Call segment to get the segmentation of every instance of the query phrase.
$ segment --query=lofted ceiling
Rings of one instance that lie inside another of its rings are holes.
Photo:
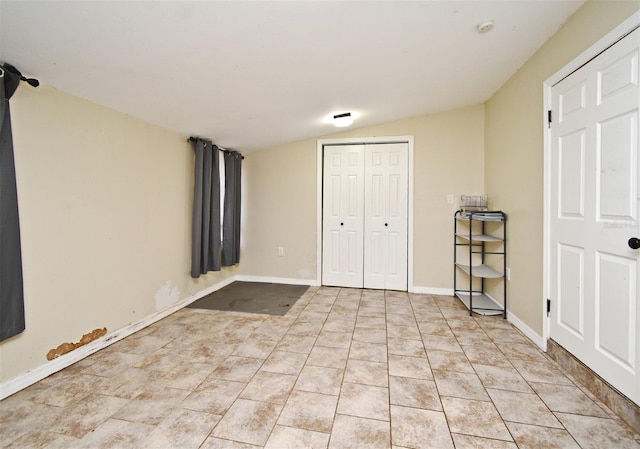
[[[105,1],[22,1],[0,0],[0,61],[11,63],[40,82],[74,95],[180,133],[210,138],[220,146],[245,152],[287,142],[329,134],[336,131],[328,119],[333,115],[351,111],[357,128],[485,102],[582,4],[584,0],[368,1]],[[493,19],[494,29],[482,35],[476,31],[477,24]]]

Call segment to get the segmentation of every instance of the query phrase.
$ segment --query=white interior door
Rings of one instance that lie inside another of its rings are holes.
[[[326,285],[363,288],[363,260],[364,204],[364,145],[340,145],[326,147],[324,153],[323,198],[323,260],[322,283]]]
[[[365,288],[400,290],[407,290],[407,211],[408,181],[408,145],[404,143],[366,145],[365,150],[365,179],[364,284]]]
[[[323,285],[363,288],[407,290],[408,260],[408,143],[378,144],[325,146],[323,155],[322,276]]]
[[[550,190],[550,290],[552,303],[549,332],[551,337],[635,403],[640,404],[640,350],[639,337],[640,309],[638,305],[639,279],[639,250],[630,248],[629,238],[640,237],[638,206],[640,195],[638,179],[639,165],[638,159],[639,53],[640,32],[637,30],[563,80],[552,88],[553,121],[551,125]]]

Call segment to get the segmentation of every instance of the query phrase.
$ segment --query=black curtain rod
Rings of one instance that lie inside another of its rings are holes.
[[[239,152],[231,150],[228,150],[218,146],[212,143],[206,139],[190,136],[188,139],[188,142],[196,142],[194,141],[200,140],[211,143],[214,146],[220,151],[227,154],[231,154],[236,153],[240,155],[243,160],[244,156]]]
[[[17,68],[12,65],[8,63],[4,62],[5,63],[0,63],[0,75],[4,75],[4,70],[6,70],[18,77],[22,81],[26,82],[33,87],[38,87],[40,83],[37,79],[32,78],[28,78],[22,75],[22,74]]]

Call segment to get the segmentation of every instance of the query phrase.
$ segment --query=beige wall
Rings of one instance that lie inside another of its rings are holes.
[[[493,204],[509,213],[509,265],[511,269],[511,280],[509,284],[509,310],[531,328],[542,336],[543,304],[543,189],[544,162],[543,143],[543,82],[640,8],[640,2],[589,1],[575,13],[570,19],[486,104],[485,157],[485,186]]]
[[[378,126],[353,130],[324,137],[329,138],[379,137],[413,135],[414,139],[415,166],[414,173],[414,286],[426,288],[452,289],[452,227],[455,205],[446,204],[446,194],[479,193],[483,192],[484,166],[484,106],[472,107],[399,121]],[[244,205],[243,251],[240,272],[247,275],[300,279],[316,279],[317,241],[316,211],[317,191],[317,139],[311,139],[247,154],[243,167],[245,176]],[[284,246],[284,256],[277,257],[277,246]]]
[[[209,274],[196,281],[190,278],[190,213],[193,183],[193,152],[184,137],[44,86],[34,89],[23,84],[11,100],[11,105],[20,212],[26,317],[26,331],[0,344],[0,383],[47,363],[45,356],[49,350],[64,342],[77,342],[83,334],[102,327],[114,331],[141,320],[234,274],[232,270]]]
[[[243,246],[240,266],[194,280],[189,277],[190,215],[192,192],[192,152],[184,137],[41,85],[37,90],[22,85],[12,100],[12,112],[21,220],[27,329],[22,334],[0,343],[0,384],[46,363],[46,352],[64,342],[76,341],[86,332],[106,326],[111,332],[138,321],[235,274],[295,279],[315,279],[317,254],[316,239],[316,138],[247,154],[244,166]],[[509,213],[510,310],[535,332],[542,333],[542,205],[543,175],[542,82],[639,8],[637,2],[589,2],[578,11],[559,32],[498,91],[486,104],[327,136],[331,138],[411,135],[415,136],[414,205],[414,287],[452,289],[452,216],[456,206],[446,204],[446,194],[489,193],[492,205]],[[285,247],[284,257],[277,257],[277,246]]]

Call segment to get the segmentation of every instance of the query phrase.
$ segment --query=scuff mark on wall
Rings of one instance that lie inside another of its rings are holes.
[[[155,293],[155,310],[159,311],[163,310],[172,305],[178,302],[180,297],[180,292],[178,288],[174,286],[172,288],[170,280],[168,281]]]
[[[56,348],[49,351],[46,356],[47,360],[52,360],[62,355],[72,351],[77,348],[85,345],[103,336],[107,333],[106,327],[101,329],[96,329],[88,333],[83,335],[79,342],[75,343],[71,343],[67,342],[61,344]]]

